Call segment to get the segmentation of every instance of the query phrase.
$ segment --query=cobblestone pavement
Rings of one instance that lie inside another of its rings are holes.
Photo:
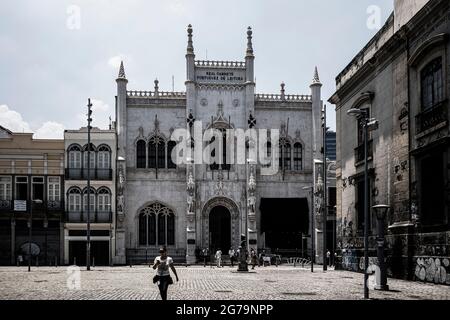
[[[261,267],[250,273],[236,273],[235,268],[225,267],[220,269],[200,266],[177,267],[180,281],[169,288],[169,299],[174,300],[313,300],[354,300],[361,299],[363,295],[363,275],[344,271],[329,270],[325,274],[319,266],[313,274],[307,269],[283,266],[277,267]],[[81,269],[81,288],[77,290],[70,290],[67,285],[68,276],[67,267],[33,267],[29,274],[26,267],[0,267],[0,299],[28,299],[32,300],[61,299],[88,299],[151,300],[160,299],[158,289],[152,282],[154,271],[144,266],[131,267],[96,267],[90,272]],[[371,299],[398,300],[450,300],[450,287],[390,279],[389,284],[391,291],[385,292],[370,290]]]

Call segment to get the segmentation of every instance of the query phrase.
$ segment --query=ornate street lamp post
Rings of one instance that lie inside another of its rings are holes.
[[[384,222],[386,218],[387,213],[390,208],[388,205],[378,205],[372,207],[375,213],[377,220],[377,252],[379,272],[376,275],[376,281],[375,290],[389,291],[389,287],[387,284],[387,276],[385,260],[384,249],[385,242],[384,235]]]
[[[350,109],[347,113],[348,115],[357,117],[357,118],[362,120],[361,124],[363,128],[364,132],[364,159],[365,167],[364,174],[365,178],[364,195],[364,298],[369,299],[368,277],[369,257],[368,250],[369,242],[368,238],[369,230],[369,192],[368,169],[368,134],[369,130],[375,130],[378,126],[378,121],[375,119],[369,117],[369,109]]]
[[[87,269],[89,272],[90,268],[91,247],[90,232],[90,198],[91,194],[90,185],[90,172],[91,168],[90,167],[91,145],[91,127],[92,117],[91,119],[92,113],[92,106],[91,101],[92,100],[88,99],[88,120],[87,118],[88,126],[88,133],[87,168],[87,240],[86,247]]]

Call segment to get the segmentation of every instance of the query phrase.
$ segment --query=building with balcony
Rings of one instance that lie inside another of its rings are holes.
[[[31,246],[31,264],[36,265],[51,265],[63,263],[63,258],[64,202],[63,192],[64,180],[64,140],[35,140],[32,133],[14,133],[0,126],[0,265],[28,264],[30,225],[32,229]]]
[[[361,272],[363,249],[363,231],[365,223],[369,224],[371,263],[376,263],[376,219],[364,220],[364,137],[362,133],[361,121],[347,115],[348,110],[354,108],[367,109],[371,117],[379,120],[379,128],[369,134],[369,205],[388,204],[391,208],[386,221],[387,235],[387,261],[389,274],[395,277],[450,285],[450,222],[449,207],[450,191],[449,184],[450,178],[449,163],[450,145],[449,122],[450,65],[449,20],[450,4],[448,0],[396,0],[394,12],[383,27],[336,78],[336,92],[329,101],[336,105],[337,119],[337,204],[338,246],[340,250],[340,267]]]
[[[65,208],[64,241],[64,263],[82,265],[86,264],[87,221],[90,221],[91,249],[91,264],[100,265],[108,265],[121,262],[116,251],[116,234],[115,230],[116,220],[115,214],[116,180],[115,174],[116,162],[116,138],[114,129],[108,130],[101,130],[97,128],[92,128],[90,149],[88,145],[87,127],[79,130],[66,130],[64,134],[65,165],[64,174],[65,181],[64,186]],[[90,191],[87,187],[87,180],[90,176]],[[90,156],[88,169],[88,152]]]

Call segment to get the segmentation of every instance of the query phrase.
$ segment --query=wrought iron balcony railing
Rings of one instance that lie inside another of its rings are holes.
[[[61,210],[63,209],[63,205],[62,201],[45,201],[41,203],[33,203],[33,209],[37,212],[43,212],[47,210],[50,211],[56,211]],[[0,211],[13,211],[15,210],[14,205],[14,200],[0,200]],[[25,201],[24,204],[23,209],[20,209],[21,212],[28,212],[29,210],[29,203]]]
[[[84,169],[76,168],[69,168],[65,169],[65,179],[68,180],[86,180],[88,177],[88,170],[83,168]],[[92,180],[100,180],[107,181],[112,180],[112,169],[99,169],[93,168],[92,170],[91,168],[89,173]]]
[[[112,223],[112,212],[110,211],[95,211],[90,213],[90,222],[93,223]],[[75,212],[66,212],[66,222],[69,223],[85,223],[88,221],[87,216],[87,212],[83,212],[77,211]]]
[[[428,109],[422,112],[416,116],[416,134],[422,133],[442,123],[448,123],[448,116],[447,103],[443,101]]]

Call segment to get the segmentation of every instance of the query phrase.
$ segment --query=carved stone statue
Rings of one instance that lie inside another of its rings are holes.
[[[188,214],[194,214],[194,200],[192,196],[190,194],[187,199],[188,210],[187,211]]]
[[[117,210],[119,214],[123,214],[124,212],[124,198],[123,194],[121,194],[117,196]]]
[[[125,179],[123,167],[121,164],[119,167],[118,179],[119,177],[119,194],[122,195],[124,195],[123,194]]]
[[[249,212],[249,214],[255,214],[256,198],[254,196],[250,196],[247,201]]]
[[[192,191],[194,190],[195,183],[193,177],[192,172],[189,172],[189,174],[187,184],[187,190]]]
[[[249,179],[248,188],[249,186],[249,191],[251,191],[251,192],[255,190],[256,186],[256,182],[253,172],[251,172]]]

